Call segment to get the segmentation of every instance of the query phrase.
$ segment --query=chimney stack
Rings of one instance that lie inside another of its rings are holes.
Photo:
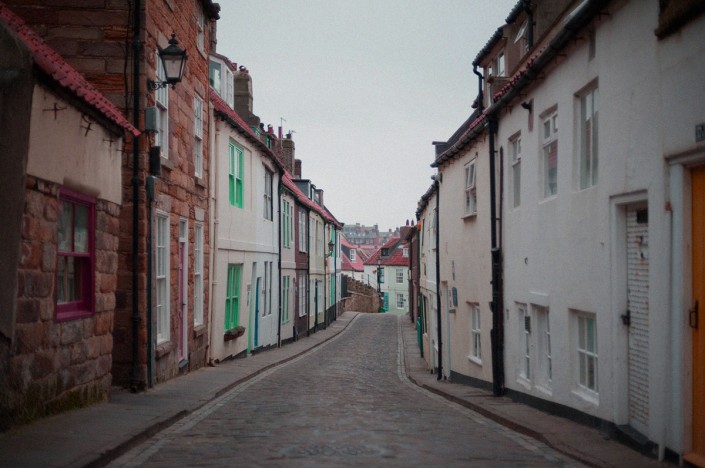
[[[295,159],[294,162],[294,178],[297,179],[301,179],[302,177],[302,161],[299,159]]]
[[[247,69],[243,66],[240,66],[238,71],[235,74],[235,86],[234,99],[236,112],[248,115],[252,114],[253,108],[253,103],[252,80]]]
[[[296,172],[295,165],[295,146],[293,138],[292,140],[290,134],[287,134],[287,138],[282,140],[281,139],[282,149],[282,160],[285,167],[289,172],[293,174]]]

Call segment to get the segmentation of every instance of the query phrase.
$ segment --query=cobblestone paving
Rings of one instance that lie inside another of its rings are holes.
[[[532,439],[516,433],[469,410],[423,390],[409,382],[404,375],[400,326],[397,316],[361,314],[345,331],[326,344],[282,366],[272,369],[241,385],[117,459],[111,466],[310,466],[469,466],[577,466],[574,462]]]

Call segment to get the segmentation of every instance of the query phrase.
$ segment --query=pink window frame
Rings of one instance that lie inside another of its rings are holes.
[[[57,286],[54,293],[54,301],[56,305],[56,321],[68,321],[91,316],[95,313],[95,308],[95,205],[96,201],[95,198],[62,187],[59,192],[59,206],[63,200],[75,204],[80,204],[88,207],[88,255],[77,255],[69,252],[69,255],[88,259],[88,273],[83,279],[83,291],[86,291],[82,300],[59,304],[58,301],[58,261],[61,256],[67,256],[67,254],[59,252],[57,240],[57,253],[55,269],[55,283]]]

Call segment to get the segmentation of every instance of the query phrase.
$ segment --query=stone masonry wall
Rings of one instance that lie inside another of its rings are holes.
[[[379,294],[376,289],[368,285],[353,279],[347,276],[347,285],[348,297],[342,298],[341,313],[347,311],[351,311],[371,313],[377,313],[382,304]]]
[[[97,199],[95,209],[95,313],[92,317],[60,322],[55,320],[57,245],[58,231],[59,185],[28,176],[26,184],[25,210],[22,225],[18,279],[17,324],[10,354],[10,371],[7,377],[10,391],[7,399],[10,415],[0,415],[0,425],[2,420],[20,423],[63,410],[107,399],[110,390],[113,340],[112,332],[117,268],[118,221],[119,207],[112,203]]]

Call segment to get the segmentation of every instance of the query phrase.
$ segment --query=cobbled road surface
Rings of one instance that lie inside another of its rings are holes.
[[[423,390],[408,381],[404,373],[399,316],[359,314],[346,330],[325,344],[290,362],[268,371],[237,387],[115,460],[111,466],[229,466],[233,467],[268,466],[573,466],[577,464],[540,443],[497,424],[469,410]]]

